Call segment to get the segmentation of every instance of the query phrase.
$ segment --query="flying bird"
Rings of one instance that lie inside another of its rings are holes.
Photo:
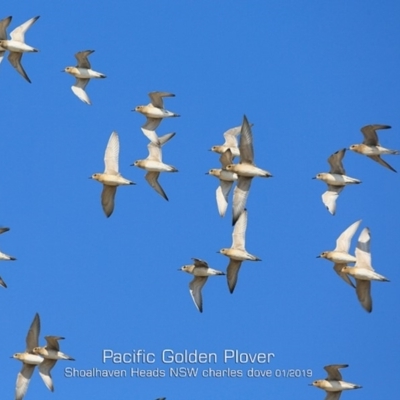
[[[170,111],[164,109],[163,100],[164,97],[175,97],[175,95],[171,93],[155,91],[148,93],[151,101],[148,105],[140,105],[135,107],[132,111],[136,111],[146,116],[147,119],[145,124],[141,127],[147,131],[154,131],[158,127],[161,122],[163,118],[175,117],[179,117],[180,115]],[[143,133],[147,136],[145,132]]]
[[[85,89],[91,78],[106,78],[106,75],[91,69],[91,65],[87,57],[95,51],[93,50],[87,50],[85,51],[81,51],[75,54],[75,58],[77,59],[78,65],[74,67],[70,66],[66,67],[62,72],[66,72],[76,77],[75,83],[71,88],[74,94],[82,101],[87,104],[91,105],[91,102],[85,90]]]
[[[195,304],[197,308],[200,312],[203,312],[202,289],[206,282],[209,276],[220,275],[225,275],[224,273],[218,270],[213,269],[208,266],[207,262],[193,257],[194,264],[182,266],[179,270],[192,274],[194,278],[189,284],[190,293]]]
[[[388,125],[375,124],[373,125],[367,125],[361,128],[361,131],[364,137],[364,140],[362,144],[355,144],[351,145],[349,149],[360,154],[366,155],[368,157],[394,172],[398,172],[379,156],[386,154],[398,155],[400,151],[387,149],[381,146],[380,145],[376,131],[383,129],[389,129],[392,127]]]
[[[233,183],[239,179],[236,173],[226,170],[226,165],[232,164],[233,156],[231,151],[229,148],[220,156],[220,160],[222,168],[218,169],[211,169],[205,174],[208,174],[217,177],[219,180],[219,185],[216,191],[216,198],[218,210],[221,217],[224,217],[227,209],[228,203],[228,196],[232,187]]]
[[[239,164],[230,164],[225,167],[226,170],[236,173],[238,176],[238,181],[233,196],[233,221],[232,225],[234,225],[240,216],[245,207],[252,179],[257,176],[262,177],[272,177],[271,173],[255,166],[254,161],[253,138],[251,127],[245,115],[244,116],[240,134],[239,151],[240,149],[240,160]]]
[[[359,300],[364,309],[368,312],[372,312],[371,283],[372,280],[387,282],[389,282],[389,280],[383,276],[375,272],[371,264],[370,240],[371,241],[370,231],[368,228],[364,228],[360,234],[355,252],[356,260],[354,267],[346,266],[342,268],[342,272],[355,278],[356,284],[356,292]]]
[[[342,391],[362,388],[362,386],[347,382],[343,381],[341,373],[340,374],[339,369],[346,368],[349,366],[346,364],[341,364],[337,365],[328,365],[323,368],[328,372],[328,376],[324,379],[315,381],[309,386],[314,386],[321,389],[326,391],[328,393],[324,400],[339,400]]]
[[[356,262],[356,258],[348,253],[350,248],[351,240],[359,226],[361,222],[361,220],[355,222],[351,225],[337,238],[336,245],[335,249],[331,251],[325,251],[320,254],[317,258],[324,258],[330,261],[334,262],[334,269],[337,274],[347,283],[354,288],[354,285],[347,275],[341,270],[348,265],[346,264]]]
[[[103,190],[101,196],[101,201],[103,209],[107,217],[111,215],[114,209],[114,201],[117,187],[121,185],[132,185],[136,183],[124,178],[119,172],[119,167],[118,163],[119,155],[119,137],[116,132],[112,132],[107,145],[104,158],[105,168],[104,173],[96,173],[91,176],[91,178],[103,184]]]
[[[21,61],[23,53],[30,52],[38,52],[39,50],[26,44],[25,41],[25,34],[28,29],[35,23],[39,16],[32,18],[27,21],[13,30],[10,34],[11,40],[7,40],[6,38],[0,40],[0,48],[4,49],[9,51],[8,59],[12,66],[30,83],[32,83],[27,74],[22,66]],[[5,32],[4,23],[6,27],[10,21],[3,23],[3,28],[2,36],[4,37]],[[3,58],[4,51],[0,57]],[[9,17],[11,21],[11,17]]]
[[[230,258],[230,260],[227,269],[227,281],[230,293],[233,293],[237,282],[239,272],[242,262],[246,260],[253,261],[261,261],[261,259],[247,252],[245,248],[245,236],[247,225],[247,211],[245,208],[242,212],[239,218],[234,227],[232,238],[233,239],[231,248],[223,248],[218,252]]]
[[[237,157],[241,154],[240,153],[238,146],[237,137],[240,133],[241,129],[241,126],[240,126],[229,129],[223,135],[225,142],[221,145],[217,145],[212,147],[210,150],[217,153],[221,154],[225,153],[225,151],[229,149],[231,152],[233,157]]]
[[[35,365],[40,365],[43,360],[42,356],[34,354],[33,349],[38,346],[38,339],[40,332],[40,318],[38,313],[36,313],[28,332],[26,338],[26,348],[25,352],[21,353],[15,353],[12,358],[20,360],[23,364],[21,371],[18,374],[16,383],[15,400],[22,400],[25,395],[29,385],[31,377],[34,371]]]
[[[345,154],[346,149],[341,150],[337,151],[328,158],[328,162],[331,166],[329,173],[320,173],[316,175],[313,179],[317,179],[323,181],[328,185],[328,189],[322,196],[322,200],[324,204],[331,214],[335,216],[336,208],[336,200],[343,189],[347,185],[354,184],[358,184],[362,182],[359,180],[345,175],[345,171],[343,167],[342,160]]]
[[[170,133],[161,137],[157,137],[157,141],[161,144],[156,144],[150,141],[147,146],[149,153],[148,157],[146,159],[140,160],[135,161],[132,165],[146,170],[147,172],[145,178],[152,188],[154,188],[164,199],[168,201],[168,197],[161,186],[158,181],[159,176],[161,172],[179,172],[176,168],[162,162],[162,153],[161,146],[163,145],[175,135],[175,133]]]
[[[70,360],[74,361],[75,359],[61,352],[60,353],[59,345],[58,341],[64,339],[64,337],[54,336],[45,336],[47,344],[42,347],[34,347],[32,351],[35,354],[42,356],[45,359],[38,365],[39,373],[47,387],[50,391],[54,391],[54,387],[52,379],[50,372],[55,365],[58,360]]]

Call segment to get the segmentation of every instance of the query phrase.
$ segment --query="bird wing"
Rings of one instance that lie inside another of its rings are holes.
[[[334,153],[328,158],[328,162],[331,166],[330,173],[334,174],[338,174],[345,175],[345,171],[343,167],[342,160],[345,154],[346,150],[344,147],[343,149],[339,150]]]
[[[335,215],[336,209],[336,201],[340,193],[344,188],[344,186],[336,186],[328,185],[328,190],[322,194],[322,200],[324,204],[328,210],[332,215]]]
[[[337,381],[342,380],[342,376],[339,370],[339,369],[346,368],[349,366],[346,364],[339,364],[337,365],[328,365],[324,367],[324,368],[328,374],[327,380],[335,380]]]
[[[168,133],[162,136],[158,137],[159,142],[161,146],[168,142],[173,137],[174,137],[176,133],[174,132],[170,133]]]
[[[361,128],[361,131],[364,137],[364,139],[363,144],[367,145],[371,145],[374,146],[379,145],[379,142],[376,130],[385,129],[389,129],[392,127],[388,125],[374,124],[372,125],[367,125]]]
[[[336,273],[347,283],[354,288],[355,288],[355,286],[347,274],[342,272],[342,268],[346,266],[346,264],[342,263],[335,263],[333,268]]]
[[[14,68],[30,83],[32,83],[31,82],[28,76],[21,63],[21,61],[23,53],[15,52],[10,52],[8,58],[9,61]]]
[[[70,87],[72,88],[71,89],[76,96],[82,101],[87,104],[91,105],[91,102],[89,97],[85,91],[86,90],[84,90],[88,83],[89,83],[90,79],[85,79],[77,78],[74,85]]]
[[[54,387],[52,379],[50,372],[52,368],[53,368],[57,361],[58,360],[50,359],[44,359],[39,365],[38,367],[40,376],[48,389],[53,392],[54,391]]]
[[[357,245],[355,250],[355,254],[356,260],[355,267],[367,269],[373,271],[371,263],[370,241],[371,239],[370,232],[369,228],[364,228],[361,233],[358,239]]]
[[[350,244],[352,238],[359,226],[362,220],[358,220],[360,221],[357,221],[351,225],[337,238],[335,251],[349,252]]]
[[[253,138],[251,128],[246,116],[244,114],[243,121],[241,128],[239,145],[240,157],[240,162],[245,163],[254,164]]]
[[[251,184],[252,178],[245,177],[239,175],[237,185],[235,188],[233,196],[233,225],[235,225],[240,217],[245,207]]]
[[[159,138],[156,133],[154,129],[148,129],[145,127],[147,124],[147,122],[141,128],[143,134],[153,143],[157,145],[161,143],[160,142]],[[150,118],[152,120],[158,121],[160,120],[156,119]],[[147,121],[149,120],[149,118],[148,117]]]
[[[108,142],[105,152],[104,160],[105,164],[105,173],[110,174],[117,175],[119,170],[118,162],[119,156],[119,138],[118,134],[114,131],[111,135]]]
[[[148,160],[152,160],[160,162],[162,162],[162,153],[161,146],[153,143],[154,142],[150,142],[147,146],[149,153],[148,157],[147,158]]]
[[[154,91],[149,93],[149,96],[153,105],[154,106],[158,108],[163,108],[163,97],[174,97],[175,95],[171,93],[165,92]]]
[[[63,337],[55,336],[45,336],[45,340],[47,341],[46,348],[47,349],[58,351],[59,351],[59,345],[58,340],[62,340],[66,338]]]
[[[12,17],[10,16],[6,18],[5,18],[0,21],[0,40],[6,40],[7,38],[6,28],[8,27],[12,19]],[[0,63],[1,63],[4,57],[5,51],[6,50],[0,50]]]
[[[26,338],[26,351],[31,353],[34,347],[38,347],[38,340],[40,332],[40,318],[38,313],[36,313],[34,318],[28,331]]]
[[[204,268],[208,269],[209,267],[207,262],[203,260],[196,258],[192,258],[192,259],[194,262],[195,267],[200,268]]]
[[[114,209],[114,201],[117,188],[116,186],[103,185],[103,190],[101,196],[101,201],[103,209],[107,217],[109,217],[112,213]]]
[[[143,127],[142,132],[144,128],[145,129],[149,131],[155,131],[155,130],[159,125],[161,122],[162,118],[157,118],[145,117],[147,118],[145,124],[141,126]],[[145,135],[147,136],[146,133]]]
[[[377,162],[383,166],[393,171],[393,172],[397,172],[394,168],[385,161],[382,159],[380,155],[370,155],[366,156],[373,160]]]
[[[232,248],[240,249],[241,250],[245,250],[245,234],[247,226],[247,211],[245,208],[240,215],[234,227],[234,229],[232,235]]]
[[[220,180],[220,184],[216,190],[216,197],[218,209],[219,213],[222,218],[225,214],[227,209],[228,203],[228,196],[230,191],[233,184],[233,182]]]
[[[10,230],[11,229],[7,227],[3,227],[1,228],[0,229],[0,234],[4,233]]]
[[[237,138],[237,137],[240,133],[241,129],[241,126],[237,126],[239,127],[235,127],[228,130],[223,134],[223,136],[225,140],[224,146],[233,147],[238,147]]]
[[[30,381],[32,375],[35,367],[35,365],[32,365],[23,363],[22,370],[18,373],[17,377],[15,395],[15,400],[22,400],[24,397],[27,391]]]
[[[230,293],[234,293],[233,292],[237,283],[238,278],[238,274],[242,263],[242,261],[230,259],[230,261],[227,268],[227,281],[230,292]]]
[[[371,312],[372,310],[372,300],[370,292],[371,292],[371,281],[367,280],[364,280],[356,279],[356,291],[359,301],[363,307],[367,312]]]
[[[196,276],[189,284],[190,293],[195,304],[199,311],[201,312],[203,311],[202,304],[202,295],[201,290],[202,288],[205,284],[208,278],[207,276],[203,277],[204,276]]]
[[[79,68],[83,68],[90,69],[91,67],[91,65],[88,59],[88,56],[94,52],[94,50],[88,50],[84,51],[81,51],[75,54],[75,58],[77,59],[78,63],[77,67]]]
[[[165,192],[158,181],[158,178],[160,174],[160,172],[154,171],[149,171],[145,176],[145,178],[152,188],[154,188],[156,191],[158,193],[166,200],[168,201],[168,198]]]
[[[25,42],[24,37],[25,33],[36,21],[39,17],[39,16],[30,19],[13,30],[10,34],[11,39],[17,41],[24,43]]]

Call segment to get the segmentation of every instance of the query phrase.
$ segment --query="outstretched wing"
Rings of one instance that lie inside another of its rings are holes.
[[[389,129],[392,127],[388,125],[376,124],[372,124],[374,125],[367,125],[361,128],[361,131],[364,137],[364,139],[363,144],[367,145],[371,145],[374,146],[379,145],[379,142],[376,130],[385,129]]]
[[[87,104],[91,105],[91,102],[89,97],[85,91],[86,90],[84,90],[88,83],[89,83],[90,79],[85,79],[77,78],[75,83],[71,88],[71,89],[76,96],[82,101]]]
[[[163,108],[163,97],[175,97],[175,95],[171,93],[165,92],[154,91],[149,93],[149,96],[153,105],[154,106],[158,108]]]
[[[103,190],[101,196],[101,201],[104,212],[108,218],[111,215],[114,209],[114,201],[117,188],[116,186],[103,185]]]
[[[27,21],[19,26],[13,30],[10,34],[11,39],[17,41],[24,43],[25,41],[24,37],[25,33],[36,21],[39,17],[39,16],[32,18]]]
[[[345,154],[346,150],[345,148],[342,149],[337,151],[328,158],[328,162],[331,166],[330,173],[334,174],[338,174],[345,175],[345,171],[343,167],[342,160]]]
[[[158,180],[160,173],[160,172],[153,171],[149,171],[145,176],[145,178],[152,188],[154,188],[156,191],[158,193],[166,200],[168,201],[168,198],[165,192],[159,183]]]
[[[94,50],[88,50],[84,51],[81,51],[75,54],[75,58],[77,59],[78,63],[77,67],[79,68],[83,68],[90,69],[91,67],[91,65],[88,59],[88,56],[94,52]]]
[[[9,61],[14,68],[30,83],[31,83],[31,81],[28,76],[21,63],[21,61],[23,53],[14,52],[10,52],[8,58]]]

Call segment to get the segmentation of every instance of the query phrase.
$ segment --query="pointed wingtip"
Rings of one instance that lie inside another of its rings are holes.
[[[232,217],[232,226],[234,226],[238,220],[241,214],[241,213],[239,215],[235,216]],[[243,213],[246,211],[244,210],[242,212]]]

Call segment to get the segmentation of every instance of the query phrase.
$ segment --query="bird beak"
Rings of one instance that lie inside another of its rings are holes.
[[[319,255],[317,256],[315,257],[317,258],[321,258],[321,256]]]

